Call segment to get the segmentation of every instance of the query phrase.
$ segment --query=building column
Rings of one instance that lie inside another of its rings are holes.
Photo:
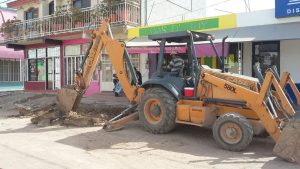
[[[252,76],[252,42],[244,42],[243,45],[243,58],[242,60],[243,64],[242,68],[243,66],[243,75],[250,76]]]

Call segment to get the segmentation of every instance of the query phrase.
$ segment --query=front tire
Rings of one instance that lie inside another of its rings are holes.
[[[156,134],[160,134],[167,133],[171,131],[175,128],[176,124],[176,104],[177,100],[166,90],[162,88],[158,87],[154,87],[154,88],[147,89],[142,96],[140,104],[138,105],[139,117],[144,127],[150,132]]]
[[[252,140],[253,136],[253,128],[250,122],[243,116],[237,113],[228,113],[219,117],[215,122],[213,126],[213,136],[216,142],[224,149],[232,151],[239,151],[243,150],[249,145]]]

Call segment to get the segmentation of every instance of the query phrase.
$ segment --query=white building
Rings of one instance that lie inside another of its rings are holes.
[[[206,32],[215,35],[218,41],[228,35],[227,43],[229,47],[226,61],[230,66],[229,71],[255,77],[252,66],[257,62],[260,62],[262,70],[263,71],[275,64],[281,73],[287,71],[291,73],[296,84],[300,86],[299,64],[300,60],[300,32],[298,31],[300,26],[300,4],[288,5],[283,0],[276,0],[276,9],[272,9],[226,15],[227,16],[212,17],[187,20],[183,22],[167,23],[156,25],[151,25],[151,27],[142,27],[129,30],[129,37],[131,38],[136,36],[139,37],[146,36],[152,33],[162,33],[182,30],[181,28],[185,29],[196,28],[192,30]],[[209,56],[198,56],[203,64],[209,64],[213,67],[217,67],[216,58]],[[218,23],[214,27],[206,22],[210,20],[218,20]],[[206,27],[197,27],[197,25],[206,25]],[[148,56],[153,56],[153,54],[148,54]],[[183,27],[183,25],[188,25],[187,27]],[[164,29],[167,27],[173,29]],[[144,50],[145,54],[148,51]]]

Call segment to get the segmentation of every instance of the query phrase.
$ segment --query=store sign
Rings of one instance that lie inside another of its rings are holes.
[[[197,31],[207,31],[218,30],[234,28],[236,27],[236,16],[235,14],[231,14],[229,15],[220,16],[216,17],[202,18],[180,22],[176,22],[163,24],[140,27],[128,29],[128,38],[132,38],[149,36],[150,35],[167,33],[174,32],[190,30]]]
[[[300,0],[276,0],[275,7],[275,17],[278,18],[289,17],[296,16],[300,16]]]

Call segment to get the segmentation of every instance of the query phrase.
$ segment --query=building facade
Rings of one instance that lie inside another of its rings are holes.
[[[17,50],[24,50],[25,56],[25,73],[26,71],[24,86],[25,90],[35,90],[39,91],[48,90],[55,90],[61,88],[61,86],[73,84],[74,77],[74,73],[78,70],[89,43],[91,42],[87,36],[88,30],[96,28],[104,17],[109,16],[111,22],[111,26],[114,38],[123,41],[127,39],[127,29],[133,27],[139,26],[141,22],[140,15],[140,0],[115,0],[111,2],[109,7],[101,5],[102,2],[95,0],[45,0],[41,1],[37,0],[15,0],[6,5],[17,10],[17,19],[12,23],[11,32],[6,32],[4,42],[8,47]],[[88,95],[96,92],[105,91],[111,91],[113,87],[112,78],[113,69],[107,56],[104,52],[99,62],[91,83],[86,93]],[[140,55],[131,55],[132,59],[137,68],[141,68]],[[105,7],[106,14],[103,13]]]
[[[22,51],[15,51],[12,49],[7,48],[4,46],[0,46],[0,91],[17,90],[22,90],[23,88],[23,77],[24,71],[23,73],[24,61],[24,52]],[[16,17],[16,11],[14,10],[9,9],[5,8],[1,8],[0,11],[1,16],[2,20],[0,21],[0,25],[5,24],[5,20],[10,20]],[[3,37],[0,38],[1,39],[3,40]],[[5,30],[0,30],[3,31]]]
[[[254,64],[259,63],[262,73],[275,64],[280,74],[287,71],[291,73],[296,85],[300,87],[299,65],[300,41],[300,34],[298,30],[300,25],[300,13],[289,15],[294,7],[290,6],[282,11],[288,13],[283,17],[277,17],[276,11],[286,7],[281,5],[276,7],[276,9],[272,9],[243,13],[233,14],[216,17],[202,18],[180,22],[169,23],[136,28],[133,28],[128,31],[128,35],[130,38],[137,37],[143,38],[145,36],[153,34],[189,30],[199,31],[209,33],[215,36],[216,38],[215,42],[218,44],[224,36],[228,36],[226,43],[227,45],[225,55],[225,64],[230,72],[251,76],[255,76],[253,69]],[[199,58],[199,63],[207,65],[214,68],[218,67],[218,64],[216,56],[210,56],[206,54],[201,54],[201,51],[209,50],[202,44],[196,44],[197,54]],[[153,46],[158,46],[157,44],[149,42],[142,42],[147,45],[142,45],[142,43],[132,43],[133,52],[140,48],[148,48],[149,50],[144,50],[143,53],[148,53],[148,58],[153,57],[152,51]],[[220,18],[224,18],[224,22]],[[153,59],[153,58],[150,59],[150,63]],[[154,65],[157,62],[153,61]]]

